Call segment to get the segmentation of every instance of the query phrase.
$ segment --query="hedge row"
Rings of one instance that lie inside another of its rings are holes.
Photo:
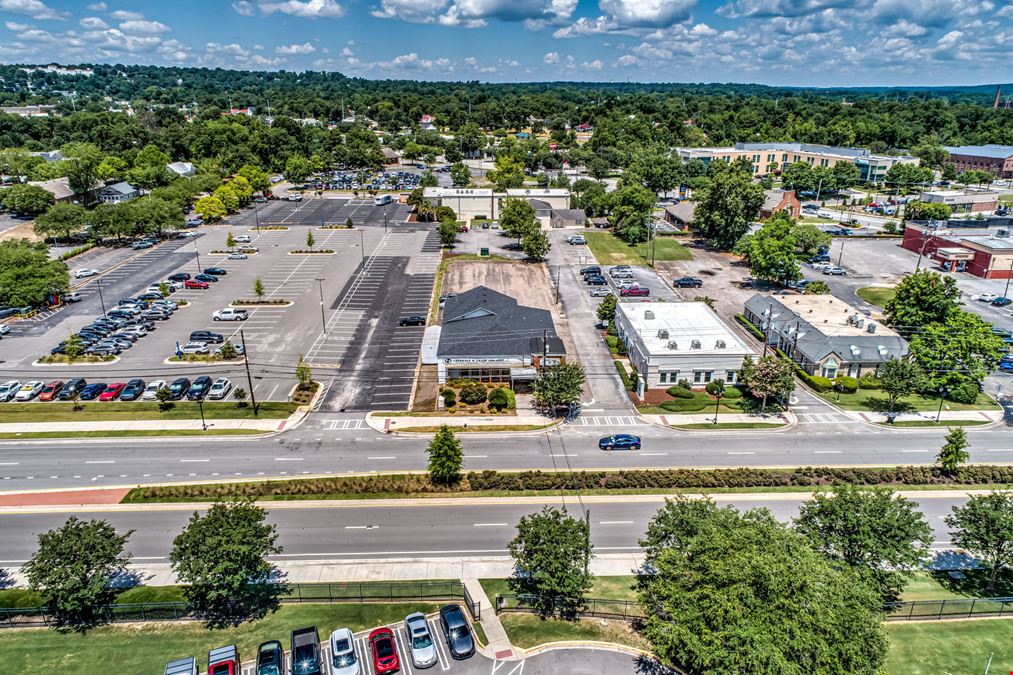
[[[290,498],[349,494],[392,495],[465,493],[479,491],[553,491],[573,489],[644,489],[794,487],[817,487],[836,484],[848,484],[868,486],[1013,484],[1013,466],[963,466],[951,475],[931,466],[903,466],[882,469],[858,468],[805,467],[794,469],[756,469],[744,468],[709,470],[679,469],[663,470],[593,471],[549,473],[540,471],[508,473],[494,471],[468,472],[457,485],[432,484],[426,475],[397,475],[220,484],[147,487],[133,490],[125,501],[135,503],[165,500],[209,500],[233,497],[267,497]]]
[[[65,261],[83,253],[96,247],[96,243],[88,243],[70,250],[62,254],[59,258],[60,261]]]
[[[633,379],[627,371],[624,365],[621,361],[616,360],[614,363],[618,373],[623,383],[627,390],[632,391],[635,389],[635,384]]]
[[[809,386],[819,392],[826,392],[832,389],[833,383],[826,377],[810,375],[803,369],[799,365],[795,364],[795,372],[798,377]]]
[[[753,335],[758,339],[762,341],[765,339],[763,332],[751,322],[742,314],[736,314],[735,319],[749,331]]]

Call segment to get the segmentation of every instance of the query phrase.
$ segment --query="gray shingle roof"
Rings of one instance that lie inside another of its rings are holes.
[[[951,154],[961,155],[986,157],[998,159],[1004,159],[1013,156],[1013,146],[990,144],[985,145],[955,146],[946,146],[944,149]]]
[[[556,335],[551,313],[547,310],[519,305],[516,299],[483,286],[480,286],[445,300],[443,324],[437,354],[438,358],[459,357],[494,357],[529,356],[542,352],[543,332],[549,331],[549,353],[555,355],[566,354],[563,344]]]
[[[101,190],[101,194],[118,194],[125,195],[137,192],[136,188],[127,182],[125,180],[117,183],[107,186]]]

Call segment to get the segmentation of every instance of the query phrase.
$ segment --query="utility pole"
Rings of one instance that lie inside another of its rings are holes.
[[[259,236],[260,230],[259,215],[259,211],[255,203],[254,208],[254,210],[256,222],[256,230]]]
[[[772,330],[773,316],[772,303],[768,304],[767,321],[767,329],[764,333],[764,341],[762,357],[761,358],[766,356],[769,342],[769,335]]]
[[[364,242],[363,231],[364,230],[360,229],[360,250],[362,261],[363,265],[364,263]]]
[[[202,271],[199,256],[199,251],[197,245],[197,241],[195,237],[194,242],[196,261],[198,272],[199,275]]]
[[[842,260],[845,241],[842,238],[841,243],[841,249],[839,253],[839,257],[837,266],[840,267],[841,265]]]
[[[589,508],[585,510],[585,521],[587,537],[587,548],[585,558],[585,566],[584,570],[586,576],[589,574],[590,551],[591,545],[590,515],[590,514]]]
[[[257,416],[257,407],[249,364],[249,354],[246,347],[244,332],[240,329],[240,335],[244,353],[244,363],[250,391],[249,391],[253,408],[254,415]]]
[[[1010,265],[1003,295],[1004,298],[1008,298],[1008,294],[1010,285],[1010,277],[1013,276],[1013,256],[1011,256]]]
[[[104,304],[104,300],[102,292],[101,282],[101,278],[96,278],[96,283],[102,309],[103,316],[106,314],[106,308]]]
[[[322,324],[322,332],[326,335],[327,326],[326,323],[324,307],[324,301],[322,293],[322,282],[324,281],[323,277],[314,279],[318,282],[318,286],[320,299],[320,308]]]

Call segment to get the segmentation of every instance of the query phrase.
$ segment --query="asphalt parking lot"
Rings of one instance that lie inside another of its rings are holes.
[[[254,227],[258,223],[263,226],[280,225],[292,227],[301,226],[311,226],[344,225],[350,217],[355,226],[384,226],[386,220],[387,228],[404,226],[415,227],[416,223],[408,223],[409,206],[398,203],[395,195],[395,201],[385,205],[375,205],[373,198],[321,198],[307,197],[298,202],[275,200],[246,209],[230,217],[229,222],[233,224]]]

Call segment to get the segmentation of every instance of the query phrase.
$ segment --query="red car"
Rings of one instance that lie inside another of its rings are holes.
[[[184,288],[189,289],[208,289],[210,285],[206,282],[198,281],[193,279],[189,279],[184,282]]]
[[[38,400],[43,401],[50,401],[55,399],[64,385],[64,381],[52,381],[45,385],[39,395]]]
[[[650,295],[650,291],[649,288],[634,286],[635,287],[624,288],[620,289],[620,295],[624,297],[630,296],[637,297],[645,297]]]
[[[120,393],[126,387],[125,383],[112,383],[107,385],[105,389],[101,393],[98,398],[99,401],[112,401],[119,397]]]
[[[372,631],[369,636],[369,643],[376,675],[383,675],[399,671],[400,665],[395,643],[395,639],[391,630],[384,627]]]

